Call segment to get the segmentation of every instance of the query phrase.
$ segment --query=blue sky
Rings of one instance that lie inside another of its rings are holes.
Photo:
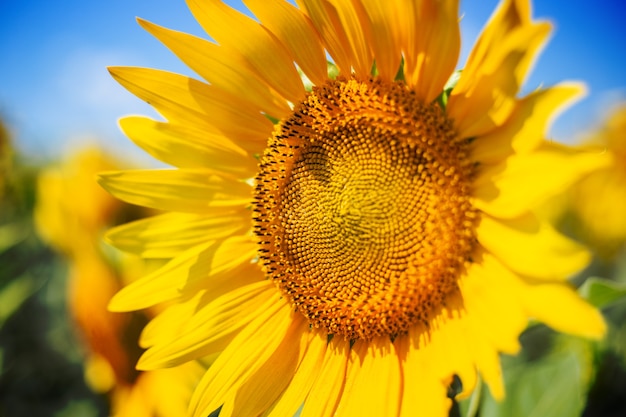
[[[96,139],[106,147],[124,155],[141,155],[117,129],[117,119],[127,113],[155,115],[149,106],[139,101],[112,80],[106,70],[106,65],[133,65],[157,68],[193,75],[164,47],[135,23],[136,15],[164,26],[206,37],[182,0],[109,0],[105,1],[63,0],[0,0],[0,114],[14,134],[16,144],[25,153],[35,158],[50,158],[81,142]],[[622,0],[572,0],[568,1],[536,0],[534,4],[534,17],[550,19],[555,26],[551,41],[545,49],[525,87],[527,91],[542,85],[551,85],[563,80],[584,80],[591,91],[588,97],[558,118],[549,135],[558,140],[566,141],[596,124],[605,110],[626,99],[626,3]],[[497,0],[461,0],[463,40],[463,53],[459,67],[480,30],[497,4]],[[226,1],[240,7],[240,1]]]

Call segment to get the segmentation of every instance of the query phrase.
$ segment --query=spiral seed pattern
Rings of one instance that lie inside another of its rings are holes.
[[[469,201],[469,189],[473,168],[465,141],[460,139],[438,104],[423,104],[404,83],[375,80],[338,79],[316,88],[278,125],[262,159],[256,183],[254,210],[255,232],[259,239],[259,255],[267,275],[313,326],[350,339],[367,339],[382,335],[397,336],[419,321],[427,323],[434,308],[444,304],[446,295],[457,289],[457,280],[464,272],[475,244],[476,213]]]

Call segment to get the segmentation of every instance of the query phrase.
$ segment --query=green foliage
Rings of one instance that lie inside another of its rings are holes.
[[[474,417],[477,415],[479,407],[482,394],[483,385],[482,380],[478,378],[476,387],[469,398],[460,402],[459,405],[460,417]]]
[[[26,274],[15,279],[10,282],[0,290],[0,328],[2,327],[7,318],[9,318],[22,304],[25,300],[36,292],[41,285],[30,275]]]
[[[580,415],[585,404],[584,398],[587,390],[580,359],[574,352],[565,352],[560,354],[555,354],[533,362],[511,361],[506,365],[505,384],[507,395],[502,402],[495,401],[488,391],[484,390],[481,417],[568,417]]]
[[[0,237],[0,416],[52,416],[67,417],[74,416],[97,417],[107,415],[106,406],[102,399],[87,388],[83,379],[82,360],[79,341],[75,337],[73,325],[67,314],[66,281],[67,270],[64,262],[41,242],[35,232],[32,218],[36,192],[36,179],[41,166],[10,151],[9,158],[0,159]]]
[[[579,290],[579,293],[593,305],[599,308],[603,308],[619,301],[626,300],[626,284],[617,282],[611,280],[594,277],[586,280]]]

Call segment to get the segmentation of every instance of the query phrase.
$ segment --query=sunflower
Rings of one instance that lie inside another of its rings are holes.
[[[626,178],[626,102],[614,109],[603,125],[588,135],[580,146],[587,149],[594,148],[600,152],[605,152],[612,157],[612,163],[606,167],[602,167],[586,176],[573,186],[570,204],[571,208],[580,220],[580,232],[583,236],[603,257],[608,258],[614,257],[624,245],[626,241]]]
[[[167,121],[134,116],[121,119],[121,128],[140,148],[176,168],[102,173],[102,186],[124,201],[166,211],[162,214],[110,230],[109,242],[147,258],[169,259],[164,267],[126,287],[111,300],[111,310],[143,309],[157,303],[172,303],[145,330],[141,341],[148,349],[137,364],[140,369],[157,369],[198,359],[208,367],[191,398],[191,415],[206,416],[220,408],[220,416],[289,416],[301,409],[301,416],[446,416],[451,405],[448,390],[454,378],[462,382],[457,399],[470,394],[480,374],[496,398],[504,396],[498,355],[520,350],[518,338],[531,316],[560,331],[597,339],[606,329],[600,313],[585,303],[567,283],[567,277],[587,264],[590,255],[584,248],[556,232],[532,208],[588,172],[607,163],[605,154],[577,152],[543,140],[551,116],[584,91],[577,83],[560,84],[517,98],[518,90],[549,33],[549,23],[532,21],[528,0],[504,1],[485,27],[462,72],[454,72],[460,45],[458,1],[297,0],[298,7],[281,0],[245,0],[256,21],[216,0],[188,0],[191,11],[215,43],[139,20],[139,24],[163,43],[207,82],[154,69],[111,67],[112,76],[135,95],[151,104]]]
[[[85,350],[85,380],[93,391],[107,395],[112,417],[149,417],[160,416],[175,417],[185,415],[192,388],[202,369],[196,362],[169,369],[146,372],[136,372],[135,364],[141,352],[136,341],[142,327],[147,320],[144,313],[121,314],[108,311],[107,306],[111,297],[121,288],[122,275],[132,275],[131,271],[138,269],[137,260],[111,256],[102,250],[101,237],[103,229],[115,223],[115,218],[129,215],[129,207],[114,198],[99,187],[95,180],[96,172],[113,169],[120,165],[97,147],[88,147],[71,153],[58,167],[50,167],[39,173],[35,218],[38,234],[52,247],[65,256],[69,265],[67,297],[70,317]],[[180,382],[174,390],[168,385],[174,377]]]

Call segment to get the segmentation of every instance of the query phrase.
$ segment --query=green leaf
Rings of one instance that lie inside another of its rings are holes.
[[[580,295],[596,307],[602,308],[621,300],[626,300],[626,284],[617,282],[601,278],[593,277],[586,280],[579,290]]]
[[[71,399],[67,405],[61,410],[55,413],[53,417],[96,417],[100,414],[98,410],[94,404],[88,400],[84,400],[80,399],[79,400]]]
[[[7,319],[20,307],[23,302],[40,288],[42,284],[37,282],[34,278],[28,275],[24,275],[12,281],[0,291],[0,328]]]
[[[17,222],[6,224],[0,226],[0,254],[11,248],[16,245],[23,241],[28,235],[28,230],[24,224]]]
[[[480,403],[482,388],[482,381],[480,377],[478,377],[476,386],[470,397],[466,399],[459,402],[459,408],[461,417],[476,417],[477,413]]]
[[[530,363],[517,361],[505,371],[506,398],[501,402],[497,402],[485,389],[481,409],[481,417],[568,417],[580,415],[585,404],[584,400],[587,392],[587,377],[583,374],[585,367],[581,362],[582,358],[574,352],[569,351],[551,355]]]

